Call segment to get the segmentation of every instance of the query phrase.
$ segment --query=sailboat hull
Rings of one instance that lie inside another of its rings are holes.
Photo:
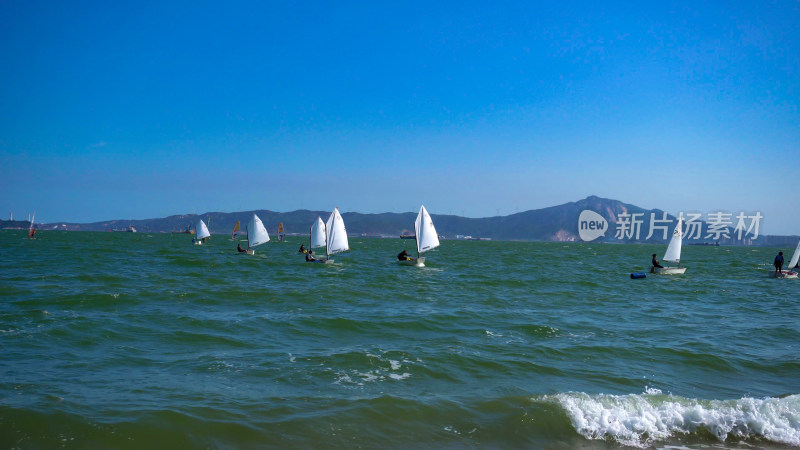
[[[667,275],[671,275],[684,274],[687,268],[685,267],[665,267],[661,268],[651,267],[651,273],[658,274]]]
[[[769,275],[770,278],[791,279],[797,279],[798,277],[798,273],[784,270],[780,271],[780,273],[776,273],[773,269]]]
[[[305,262],[313,263],[330,264],[334,264],[334,261],[335,260],[322,258],[323,259],[316,259],[312,261],[307,261]]]
[[[406,260],[398,260],[398,264],[400,265],[407,266],[411,266],[424,267],[425,258],[421,257],[417,258],[412,257]]]

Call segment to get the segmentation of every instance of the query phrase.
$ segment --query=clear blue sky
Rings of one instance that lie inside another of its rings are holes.
[[[46,2],[6,0],[0,4],[0,216],[26,217],[33,208],[44,222],[147,218],[214,211],[319,209],[366,212],[415,211],[423,202],[431,213],[478,217],[509,214],[578,200],[592,194],[670,212],[761,211],[763,233],[800,234],[800,111],[800,2],[622,2],[269,2]]]

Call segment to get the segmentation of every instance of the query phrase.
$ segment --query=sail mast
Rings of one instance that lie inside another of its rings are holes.
[[[421,209],[418,214],[417,218],[415,221],[415,242],[417,253],[417,257],[419,260],[420,254],[420,249],[419,240],[420,228],[418,225],[420,221]]]
[[[325,247],[326,251],[326,259],[329,259],[329,245],[330,245],[327,232],[327,224],[324,224],[324,228],[326,239],[326,243]]]

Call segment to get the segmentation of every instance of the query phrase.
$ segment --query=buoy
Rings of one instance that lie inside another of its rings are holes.
[[[630,275],[631,279],[635,279],[646,278],[646,274],[644,273],[631,273]]]

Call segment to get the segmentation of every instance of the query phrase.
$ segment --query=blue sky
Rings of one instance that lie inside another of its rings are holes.
[[[0,214],[24,217],[35,207],[42,222],[137,219],[213,211],[318,209],[366,212],[416,211],[423,202],[431,213],[484,217],[556,205],[594,195],[672,212],[761,211],[763,233],[800,235],[800,204],[797,200],[800,162],[800,2],[581,3],[525,2],[343,2],[237,2],[229,6],[213,2],[36,2],[11,0],[0,4]]]

